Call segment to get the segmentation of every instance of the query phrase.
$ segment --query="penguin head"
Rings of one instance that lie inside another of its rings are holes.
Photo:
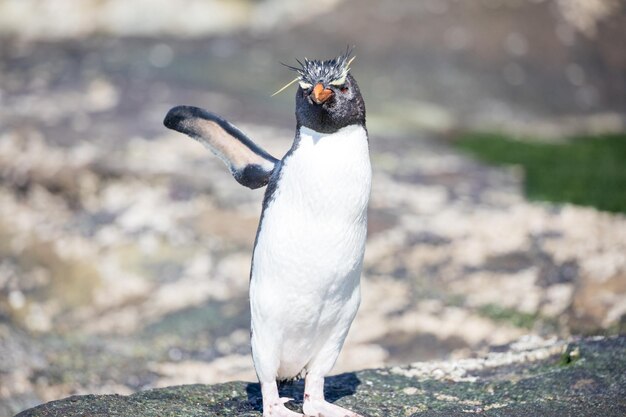
[[[346,126],[357,124],[365,125],[365,107],[363,99],[356,81],[350,73],[351,51],[349,50],[336,58],[328,60],[309,60],[305,58],[304,62],[298,61],[300,67],[289,67],[298,73],[299,88],[296,94],[296,117],[298,125],[307,127],[320,133],[332,133]]]

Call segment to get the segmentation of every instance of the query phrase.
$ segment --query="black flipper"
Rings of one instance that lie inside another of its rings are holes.
[[[278,160],[258,146],[248,137],[233,125],[219,116],[197,107],[187,106],[176,106],[169,111],[164,120],[164,125],[168,128],[185,134],[198,141],[208,148],[225,163],[236,180],[241,184],[252,189],[263,187],[268,183],[271,174]]]

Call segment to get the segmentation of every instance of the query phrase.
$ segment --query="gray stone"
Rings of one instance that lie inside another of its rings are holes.
[[[416,363],[409,366],[348,373],[328,378],[326,386],[327,397],[332,401],[367,416],[453,417],[474,415],[511,417],[515,416],[572,417],[594,416],[615,417],[626,415],[626,336],[605,338],[600,337],[564,342],[560,341],[519,343],[492,352],[482,358],[436,363]],[[260,416],[261,402],[258,383],[232,382],[218,385],[188,385],[149,390],[128,396],[112,395],[98,395],[75,396],[48,403],[20,413],[16,417],[132,416],[136,417],[221,416]],[[282,387],[282,394],[296,399],[289,405],[299,410],[302,400],[302,381]]]

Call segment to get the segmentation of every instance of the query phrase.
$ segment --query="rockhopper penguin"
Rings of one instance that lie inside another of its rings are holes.
[[[303,416],[284,407],[289,398],[279,398],[277,381],[305,376],[303,412],[306,416],[355,417],[360,415],[325,401],[323,392],[324,378],[333,368],[360,303],[360,278],[366,237],[367,211],[371,182],[371,171],[364,102],[356,82],[350,72],[350,52],[333,59],[322,61],[305,59],[298,68],[290,67],[297,72],[296,114],[297,126],[292,147],[280,161],[253,143],[247,136],[221,117],[196,107],[178,106],[169,111],[164,122],[165,126],[188,135],[204,144],[224,161],[238,182],[250,188],[267,186],[252,259],[250,289],[252,354],[255,367],[261,386],[263,401],[263,416],[282,417]]]

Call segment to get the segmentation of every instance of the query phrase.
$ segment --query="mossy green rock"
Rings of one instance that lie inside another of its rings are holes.
[[[367,416],[438,416],[445,417],[478,415],[482,416],[603,417],[622,417],[626,415],[626,336],[606,338],[595,338],[566,342],[519,343],[490,353],[482,358],[436,363],[420,363],[405,367],[356,372],[328,378],[326,387],[327,397],[338,404]],[[241,382],[212,385],[194,385],[171,387],[140,392],[130,396],[110,395],[96,395],[76,396],[48,403],[20,413],[17,417],[131,416],[135,417],[260,416],[261,402],[258,384]],[[300,410],[302,399],[302,382],[282,387],[282,395],[295,398],[290,407]]]

